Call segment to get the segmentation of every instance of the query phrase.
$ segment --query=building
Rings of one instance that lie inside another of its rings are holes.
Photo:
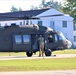
[[[59,11],[52,8],[50,9],[35,10],[24,11],[16,12],[4,13],[0,13],[0,15],[2,15],[0,18],[0,25],[3,26],[7,25],[11,25],[11,23],[16,23],[17,25],[21,25],[25,24],[25,25],[29,24],[29,21],[30,21],[31,24],[36,24],[50,27],[57,31],[61,31],[65,36],[68,40],[69,40],[74,44],[76,45],[76,29],[73,24],[73,20],[74,18],[68,15],[66,15],[63,13]],[[11,19],[10,21],[9,17],[8,19],[7,16],[11,17],[11,16],[15,17],[26,16],[24,15],[37,16],[35,17],[40,17],[40,19],[34,20],[13,20]],[[4,17],[3,16],[3,15],[6,16],[6,18]],[[51,16],[52,15],[54,16]]]

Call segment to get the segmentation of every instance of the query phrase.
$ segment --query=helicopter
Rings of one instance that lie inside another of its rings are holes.
[[[37,42],[40,35],[42,35],[44,38],[44,43],[45,41],[44,47],[44,51],[46,56],[51,56],[53,51],[60,50],[62,50],[70,48],[72,44],[71,43],[70,41],[66,39],[64,35],[60,32],[58,32],[49,27],[42,26],[36,25],[38,24],[23,25],[17,25],[14,23],[9,26],[6,26],[2,27],[1,25],[0,30],[0,43],[1,41],[0,46],[0,52],[26,52],[26,54],[29,58],[30,57],[34,54],[32,53],[37,53],[35,52],[39,51],[39,47]],[[13,21],[13,19],[15,20],[22,19],[26,20],[33,19],[39,19],[39,17],[27,17],[29,16],[21,17],[12,17],[2,16],[6,18],[11,18]],[[51,37],[49,40],[48,37],[51,36]],[[58,16],[56,15],[51,15],[54,16]],[[0,17],[2,17],[1,15]]]

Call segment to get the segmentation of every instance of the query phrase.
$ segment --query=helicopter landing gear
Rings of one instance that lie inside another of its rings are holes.
[[[45,55],[47,56],[51,56],[52,52],[49,48],[48,50],[45,51]]]
[[[33,52],[26,52],[26,54],[29,58],[30,57],[33,55]]]

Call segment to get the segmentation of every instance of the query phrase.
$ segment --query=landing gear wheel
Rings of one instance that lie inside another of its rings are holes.
[[[49,49],[45,51],[45,55],[47,56],[51,56],[52,53],[50,49]]]
[[[26,52],[26,54],[29,58],[30,57],[33,55],[33,52]]]

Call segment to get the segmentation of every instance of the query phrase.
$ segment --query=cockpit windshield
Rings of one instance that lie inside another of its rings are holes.
[[[65,36],[60,32],[58,32],[59,36],[59,40],[66,40]]]

